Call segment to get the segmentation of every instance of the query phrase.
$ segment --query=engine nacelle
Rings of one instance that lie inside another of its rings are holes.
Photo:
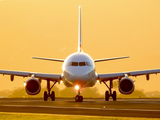
[[[125,77],[121,79],[118,86],[119,90],[122,94],[131,94],[134,90],[134,84],[133,80],[127,77]]]
[[[25,86],[25,91],[30,95],[35,95],[39,93],[41,89],[41,85],[38,80],[34,78],[31,78],[27,80]]]

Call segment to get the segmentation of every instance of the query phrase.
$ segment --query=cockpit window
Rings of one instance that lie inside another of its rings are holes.
[[[92,65],[88,62],[70,62],[66,65],[69,66],[90,66]]]
[[[86,66],[86,62],[79,62],[79,66]]]
[[[88,66],[90,66],[92,65],[88,62],[86,62],[87,67]]]
[[[78,62],[73,62],[72,61],[71,66],[78,66]]]

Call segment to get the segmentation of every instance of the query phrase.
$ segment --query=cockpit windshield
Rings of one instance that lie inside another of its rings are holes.
[[[78,62],[73,62],[72,61],[71,66],[78,66]]]
[[[69,62],[67,66],[91,66],[89,62]]]
[[[79,66],[86,66],[86,62],[79,62]]]

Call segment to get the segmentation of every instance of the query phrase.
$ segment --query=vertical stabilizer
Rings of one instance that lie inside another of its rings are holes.
[[[79,24],[78,28],[79,26],[78,30],[79,28],[78,33],[78,52],[83,52],[82,47],[82,43],[81,30],[81,6],[79,6]]]

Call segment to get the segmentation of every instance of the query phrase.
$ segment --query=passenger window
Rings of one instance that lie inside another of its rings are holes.
[[[84,62],[79,62],[79,66],[86,66],[86,63]]]
[[[78,66],[78,62],[72,62],[71,66]]]

